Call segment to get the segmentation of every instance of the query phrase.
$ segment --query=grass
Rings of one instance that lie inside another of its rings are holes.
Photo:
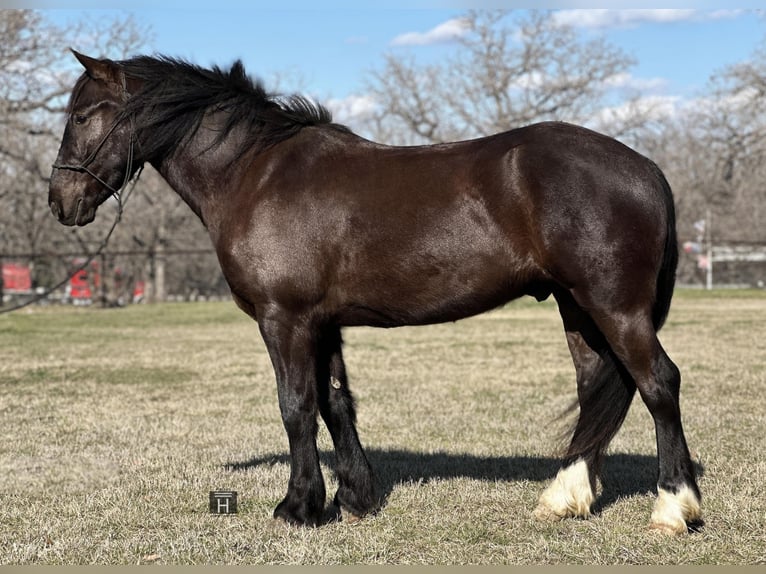
[[[766,463],[762,454],[766,432],[766,294],[679,292],[661,339],[683,372],[682,407],[689,445],[700,466],[706,524],[702,532],[670,540],[647,529],[653,501],[656,464],[652,419],[637,399],[605,462],[603,492],[592,519],[541,525],[530,517],[538,496],[557,470],[556,437],[565,424],[555,419],[575,396],[574,371],[554,304],[520,300],[500,310],[454,324],[392,330],[354,329],[346,331],[346,358],[358,404],[358,427],[387,503],[380,514],[356,524],[337,523],[317,529],[294,529],[274,522],[270,513],[284,494],[289,473],[286,439],[279,415],[271,367],[255,325],[230,303],[171,304],[110,310],[38,308],[0,317],[0,564],[324,564],[347,563],[454,564],[760,564],[766,563]],[[235,516],[214,516],[207,513],[208,490],[233,489],[239,492],[240,513]],[[334,493],[332,444],[323,427],[318,440],[329,497]]]

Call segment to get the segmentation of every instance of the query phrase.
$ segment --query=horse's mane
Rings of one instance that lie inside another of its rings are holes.
[[[148,157],[164,156],[172,152],[178,145],[194,135],[208,111],[224,111],[225,123],[216,143],[222,142],[237,126],[242,126],[246,135],[241,144],[239,156],[255,145],[267,147],[291,137],[307,126],[327,124],[342,130],[347,129],[332,123],[331,114],[326,108],[301,95],[277,96],[267,93],[260,81],[255,81],[247,75],[241,61],[236,61],[228,71],[215,67],[208,69],[178,59],[162,56],[140,56],[118,62],[128,79],[133,78],[141,81],[143,88],[128,99],[124,113],[131,118],[138,134],[151,131],[151,138],[141,138],[141,152]]]

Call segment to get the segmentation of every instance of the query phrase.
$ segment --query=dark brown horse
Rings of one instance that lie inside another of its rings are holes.
[[[291,470],[287,493],[273,514],[289,523],[315,525],[322,520],[326,495],[316,445],[317,413],[324,419],[334,441],[339,487],[334,502],[346,517],[360,517],[378,509],[373,475],[355,430],[355,411],[343,361],[341,327],[360,325],[390,327],[452,321],[489,310],[522,295],[557,299],[577,375],[579,415],[561,471],[542,495],[535,515],[541,520],[590,515],[602,453],[623,422],[637,387],[655,422],[659,460],[658,497],[651,525],[673,534],[700,520],[700,495],[682,427],[679,405],[680,374],[656,337],[670,306],[677,261],[674,206],[670,188],[657,165],[611,138],[565,123],[542,123],[471,141],[420,147],[392,147],[370,142],[331,122],[326,109],[300,97],[274,98],[246,76],[239,62],[229,70],[205,69],[173,59],[142,57],[117,62],[76,55],[86,70],[73,89],[61,148],[51,178],[49,202],[54,215],[65,225],[85,225],[94,219],[97,206],[118,190],[145,161],[154,166],[200,218],[210,235],[236,303],[258,323],[275,371],[280,409],[289,442]]]

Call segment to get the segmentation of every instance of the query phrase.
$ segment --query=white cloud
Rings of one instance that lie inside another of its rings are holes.
[[[693,98],[688,98],[677,95],[649,95],[601,109],[587,124],[596,130],[609,132],[609,126],[622,125],[630,125],[633,119],[643,119],[652,122],[661,122],[670,121],[702,114],[720,116],[727,113],[736,112],[746,106],[750,105],[758,95],[757,89],[748,87],[738,92],[722,98],[704,96]]]
[[[634,27],[643,23],[670,23],[688,21],[705,21],[735,18],[741,14],[744,10],[726,10],[704,11],[689,9],[627,9],[623,10],[601,9],[573,9],[556,11],[553,15],[553,19],[556,24],[584,28],[600,29],[609,28],[625,28]]]
[[[604,81],[604,85],[609,88],[620,89],[626,88],[642,91],[650,91],[662,88],[667,85],[667,80],[659,77],[649,78],[642,78],[636,77],[628,73],[619,73],[608,78]]]
[[[625,121],[632,117],[642,116],[655,121],[674,116],[683,105],[683,100],[677,96],[648,96],[635,100],[631,101],[612,107],[604,108],[599,114],[598,118],[601,122],[608,123],[611,121]]]
[[[454,41],[465,35],[470,30],[470,24],[466,19],[460,18],[449,20],[425,32],[410,32],[397,36],[391,41],[391,45],[398,46],[427,45]]]
[[[603,88],[619,90],[624,89],[646,92],[654,91],[664,88],[668,83],[666,79],[658,77],[648,78],[635,77],[629,73],[621,73],[610,76],[602,82]],[[510,84],[509,89],[516,90],[525,90],[536,89],[546,85],[554,86],[556,83],[556,78],[542,73],[538,71],[523,74],[515,78]]]
[[[326,105],[333,115],[334,121],[342,124],[365,120],[372,116],[377,107],[377,103],[373,97],[369,95],[359,95],[353,94],[341,99],[334,98],[327,101]]]
[[[746,11],[743,9],[722,9],[706,13],[706,17],[703,19],[709,20],[713,20],[728,19],[735,18],[743,14]]]
[[[512,79],[509,86],[509,89],[514,90],[529,90],[541,87],[549,80],[549,77],[538,71],[531,72],[522,74]]]

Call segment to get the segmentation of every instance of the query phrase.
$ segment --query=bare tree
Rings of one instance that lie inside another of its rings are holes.
[[[582,40],[572,28],[558,24],[545,12],[532,12],[520,17],[501,11],[471,11],[463,18],[467,33],[459,41],[459,49],[444,61],[423,66],[412,56],[387,54],[384,68],[373,73],[368,88],[378,104],[378,112],[366,127],[379,139],[430,143],[486,135],[546,119],[557,119],[582,123],[595,123],[605,105],[605,95],[614,88],[612,80],[625,74],[632,63],[630,58],[602,38]]]
[[[712,164],[715,169],[715,188],[709,200],[720,214],[731,217],[729,235],[746,240],[766,242],[766,192],[764,188],[766,151],[766,49],[759,49],[750,60],[729,66],[713,78],[712,101],[701,124],[706,133],[713,156]]]
[[[700,216],[709,209],[715,216],[718,236],[733,241],[766,242],[766,191],[763,184],[766,179],[766,49],[757,50],[751,59],[728,66],[711,78],[709,94],[689,117],[687,132],[695,142],[687,142],[688,153],[696,155],[704,163],[697,172],[698,177],[688,191],[695,201]]]
[[[760,48],[748,60],[729,65],[712,76],[703,96],[698,99],[694,107],[684,111],[675,118],[667,118],[662,130],[642,141],[643,149],[663,167],[674,189],[680,240],[695,242],[701,233],[694,223],[706,219],[706,234],[712,232],[713,243],[733,246],[766,245],[766,76],[766,49]],[[759,279],[764,280],[764,268],[762,263],[747,264],[737,263],[729,271],[730,281],[755,283]],[[704,272],[696,269],[696,257],[682,258],[679,273],[681,281],[704,281]],[[724,265],[719,271],[728,271]]]
[[[222,292],[222,277],[216,257],[211,248],[208,234],[197,217],[153,168],[147,166],[131,195],[127,196],[122,223],[115,231],[114,237],[110,242],[110,249],[135,254],[125,267],[131,267],[134,278],[143,280],[147,285],[147,298],[151,301],[161,301],[170,293],[192,298],[198,293]]]

